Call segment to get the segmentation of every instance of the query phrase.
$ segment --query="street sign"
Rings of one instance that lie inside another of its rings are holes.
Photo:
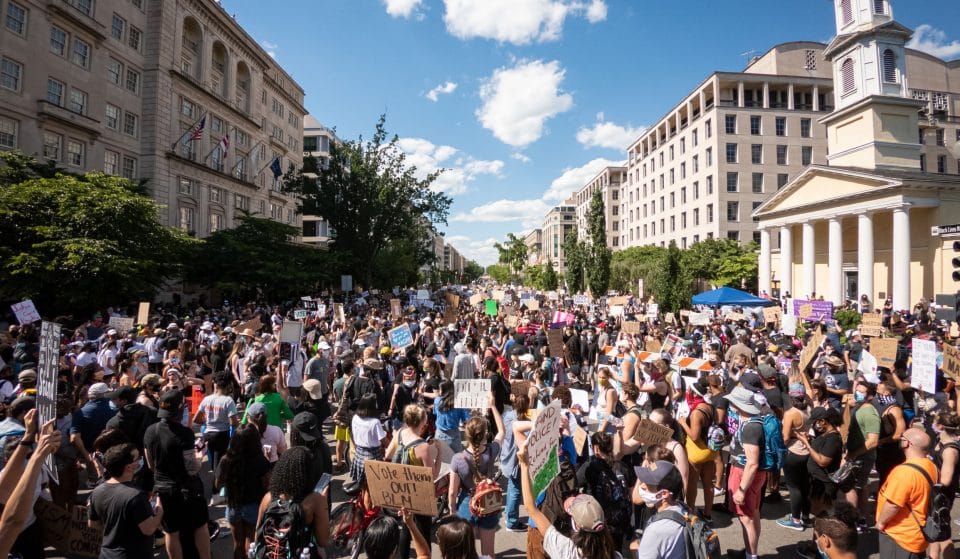
[[[931,226],[931,236],[960,235],[960,224],[954,224],[952,225],[947,225]]]

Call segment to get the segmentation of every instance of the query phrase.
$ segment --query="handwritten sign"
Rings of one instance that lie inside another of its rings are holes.
[[[623,306],[627,305],[629,301],[629,297],[623,296],[613,297],[607,299],[607,307],[619,306]]]
[[[282,342],[296,344],[300,342],[302,336],[303,324],[299,321],[289,321],[285,320],[282,325],[280,337]]]
[[[793,299],[793,313],[804,320],[824,320],[833,318],[833,303],[829,301],[813,300],[807,300]]]
[[[661,353],[663,344],[659,340],[655,339],[648,339],[645,344],[645,351],[653,353]]]
[[[528,436],[527,445],[528,460],[534,495],[538,495],[545,490],[550,483],[559,473],[559,467],[558,450],[560,437],[561,419],[561,405],[559,400],[555,400],[538,413],[532,429]]]
[[[57,388],[61,326],[52,322],[43,321],[41,325],[40,346],[37,373],[37,400],[36,405],[38,417],[38,425],[43,425],[47,422],[56,418]],[[55,482],[59,484],[58,472],[54,455],[50,453],[44,461],[49,473]]]
[[[448,307],[457,308],[459,307],[460,300],[460,296],[456,294],[448,292],[445,296],[446,303]]]
[[[646,316],[650,319],[656,319],[659,315],[659,304],[655,303],[651,303],[647,305]]]
[[[736,312],[729,312],[725,317],[725,319],[733,322],[737,322],[742,321],[747,319],[744,314]]]
[[[116,329],[119,334],[124,334],[134,327],[134,320],[132,317],[126,318],[128,317],[111,316],[108,323],[109,327]]]
[[[397,464],[372,460],[367,460],[364,464],[366,479],[373,506],[396,509],[405,508],[414,513],[434,517],[437,513],[437,501],[432,469],[428,467]]]
[[[430,299],[430,294],[429,290],[423,289],[421,289],[417,291],[416,298],[421,301],[425,301]]]
[[[571,399],[571,407],[578,406],[585,412],[589,411],[590,408],[589,395],[588,391],[577,389],[570,389]]]
[[[137,318],[137,324],[144,325],[148,324],[149,320],[150,304],[149,302],[140,302],[139,304]]]
[[[810,318],[813,314],[813,305],[808,303],[809,304],[804,304],[799,306],[798,312],[798,316],[802,319],[806,319]]]
[[[413,344],[413,337],[409,325],[405,323],[388,331],[388,335],[392,349],[395,351],[405,348]]]
[[[473,409],[486,410],[489,406],[489,397],[491,390],[491,379],[454,379],[454,407],[462,409]]]
[[[307,319],[308,311],[304,309],[297,309],[295,310],[294,311],[294,319],[299,320]]]
[[[484,299],[483,295],[479,294],[474,294],[476,295],[471,296],[469,300],[471,306],[475,306],[481,304],[484,300]]]
[[[825,337],[822,333],[821,329],[817,328],[806,345],[805,345],[801,351],[799,362],[799,370],[804,372],[817,353]]]
[[[563,357],[563,334],[561,329],[552,329],[547,331],[548,345],[549,352],[551,357]]]
[[[680,310],[679,315],[681,318],[688,317],[691,313],[691,311],[687,310]]]
[[[394,298],[390,300],[391,315],[395,318],[400,318],[402,315],[402,308],[400,299]]]
[[[99,557],[102,541],[102,529],[88,527],[88,508],[84,506],[73,506],[69,511],[49,501],[37,498],[34,511],[41,525],[44,544],[55,548],[59,555],[70,557],[95,558]]]
[[[505,292],[502,290],[494,290],[492,294],[492,299],[499,301],[503,300]]]
[[[882,326],[882,315],[879,313],[864,313],[859,328],[861,334],[866,337],[880,337],[883,333],[884,330]]]
[[[942,370],[945,374],[954,379],[960,379],[960,349],[947,343],[943,343],[943,361]]]
[[[673,312],[669,312],[665,314],[665,322],[668,324],[675,324],[676,322],[676,317],[674,313]]]
[[[625,321],[622,325],[623,332],[630,334],[639,334],[641,330],[641,323],[637,321]]]
[[[516,308],[512,305],[508,305],[504,304],[499,310],[499,314],[506,316],[512,316],[516,314]]]
[[[935,391],[936,383],[936,358],[937,354],[936,343],[931,340],[924,340],[914,339],[912,343],[912,357],[911,386],[919,390],[931,393]]]
[[[796,335],[797,329],[797,317],[793,315],[781,315],[781,330],[783,334],[787,335],[792,336]]]
[[[960,337],[960,325],[956,322],[951,323],[948,336],[954,339]]]
[[[242,333],[244,330],[248,329],[252,330],[256,335],[262,327],[262,324],[259,317],[255,318],[241,324],[237,328],[237,330]]]
[[[25,325],[41,320],[41,317],[37,311],[32,300],[28,299],[16,304],[11,306],[11,307],[20,324]]]
[[[705,326],[709,324],[710,320],[710,313],[690,312],[688,318],[690,325],[699,326]]]
[[[344,307],[342,303],[334,303],[333,305],[334,319],[342,324],[346,324],[346,319]]]
[[[869,352],[877,359],[878,367],[884,367],[892,371],[896,360],[898,351],[898,341],[893,338],[875,338],[870,341],[870,345]]]
[[[673,430],[666,426],[657,424],[648,419],[641,419],[633,436],[634,439],[645,445],[663,444],[672,439]]]
[[[504,319],[504,324],[507,328],[514,329],[519,326],[519,318],[516,316],[506,316]]]
[[[777,323],[782,315],[782,309],[778,306],[772,306],[763,308],[763,314],[765,323]]]
[[[523,300],[523,304],[527,307],[527,309],[532,311],[536,311],[540,309],[540,305],[538,299],[527,299]]]
[[[573,295],[573,304],[579,306],[588,306],[590,303],[590,298],[586,295]]]

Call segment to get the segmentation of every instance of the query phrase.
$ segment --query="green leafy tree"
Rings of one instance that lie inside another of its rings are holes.
[[[661,262],[654,274],[652,279],[651,292],[655,299],[659,304],[662,311],[677,311],[689,306],[692,293],[688,283],[679,281],[682,277],[682,252],[672,240]]]
[[[564,279],[565,279],[567,289],[573,292],[578,292],[583,291],[585,282],[584,271],[586,255],[586,248],[584,243],[578,240],[578,235],[576,225],[569,230],[562,244],[566,266]]]
[[[638,280],[643,279],[646,286],[650,286],[655,274],[665,257],[667,248],[651,245],[637,247],[632,247],[616,252],[612,255],[611,270],[611,288],[621,292],[636,292]]]
[[[544,271],[544,267],[541,265],[533,265],[525,267],[523,274],[523,285],[535,288],[536,289],[546,289],[543,287]]]
[[[368,140],[362,139],[331,143],[329,162],[325,165],[310,164],[304,166],[315,171],[316,180],[299,173],[289,173],[283,184],[286,191],[302,196],[302,211],[322,216],[336,233],[331,247],[346,270],[370,286],[379,254],[393,242],[402,239],[427,239],[430,226],[446,223],[451,201],[448,196],[430,188],[441,171],[431,173],[422,179],[417,177],[415,167],[408,164],[405,155],[399,147],[397,135],[389,137],[383,114],[377,122],[373,136]],[[418,264],[427,265],[432,261],[425,259]],[[417,251],[417,258],[423,258],[425,253]]]
[[[499,254],[499,262],[508,265],[517,276],[521,274],[527,261],[528,252],[528,248],[523,238],[518,237],[512,233],[508,233],[506,243],[495,243],[494,246]]]
[[[593,294],[598,297],[606,294],[610,281],[610,269],[612,253],[607,245],[606,234],[605,207],[601,191],[597,190],[592,197],[586,218],[587,220],[589,243],[585,246],[584,271],[586,282]]]
[[[96,173],[73,175],[62,173],[52,164],[42,163],[19,152],[1,152],[0,159],[3,163],[0,175],[0,284],[0,299],[15,302],[30,297],[45,316],[84,314],[106,306],[153,298],[164,279],[179,275],[185,250],[195,242],[181,232],[160,224],[156,202],[143,194],[143,185],[122,178]]]
[[[543,269],[542,278],[542,290],[553,291],[558,288],[559,278],[556,272],[553,262],[548,258],[546,263],[542,265]]]
[[[470,260],[465,263],[462,279],[462,283],[470,283],[478,279],[483,275],[484,271],[483,267],[479,265],[476,261]]]
[[[698,289],[706,288],[708,284],[715,287],[730,286],[741,288],[744,282],[756,277],[757,268],[756,246],[753,242],[742,245],[733,239],[717,239],[709,238],[691,245],[683,254],[684,279]]]
[[[496,264],[487,267],[486,273],[497,282],[501,284],[505,284],[509,283],[512,277],[511,269],[508,265]]]

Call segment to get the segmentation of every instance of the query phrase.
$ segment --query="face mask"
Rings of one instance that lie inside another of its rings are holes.
[[[863,403],[866,399],[866,395],[863,393],[859,392],[855,392],[854,396],[855,402],[859,403]]]
[[[141,455],[136,463],[136,466],[134,470],[134,474],[138,472],[143,468],[144,464],[144,459]]]
[[[822,559],[829,559],[829,556],[821,549],[818,540],[816,543],[818,553],[821,558]]]
[[[178,358],[171,358],[170,361],[170,363],[174,364],[178,364],[180,363],[180,359]]]
[[[417,381],[403,381],[403,385],[408,388],[411,388],[415,386],[416,382]]]
[[[147,363],[148,359],[146,357],[142,357],[138,359],[139,364],[140,363]]]
[[[878,404],[885,407],[895,403],[896,401],[896,397],[892,395],[884,395],[878,394],[875,398]]]
[[[646,505],[652,507],[657,505],[665,496],[661,496],[665,491],[665,490],[655,493],[649,492],[639,488],[638,492],[640,496]]]

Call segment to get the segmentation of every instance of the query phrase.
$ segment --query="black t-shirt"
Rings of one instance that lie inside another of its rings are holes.
[[[501,374],[491,374],[491,388],[494,395],[495,405],[498,411],[502,414],[505,406],[510,403],[511,386],[508,380]]]
[[[730,463],[740,466],[745,464],[745,453],[743,445],[748,444],[759,446],[763,453],[764,439],[763,423],[759,421],[749,421],[745,418],[741,425],[740,436],[733,437],[730,448]]]
[[[840,465],[842,455],[843,443],[839,432],[835,431],[818,436],[810,441],[811,448],[819,453],[833,458],[826,468],[821,467],[812,457],[808,460],[807,468],[810,475],[815,479],[826,482],[831,482],[829,474],[836,472]]]
[[[144,447],[151,457],[155,473],[155,484],[157,488],[167,488],[182,487],[189,477],[186,468],[184,456],[184,452],[192,452],[194,448],[195,435],[191,429],[178,423],[162,420],[148,427],[144,436]]]
[[[153,556],[153,534],[144,535],[138,525],[153,516],[153,510],[145,492],[127,483],[108,483],[100,484],[92,493],[89,500],[89,518],[103,525],[104,535],[99,559],[141,559]]]
[[[270,470],[271,466],[263,454],[258,454],[254,460],[244,461],[243,465],[239,504],[259,503],[266,492],[263,482],[263,478]],[[218,469],[217,478],[222,480],[223,469],[229,464],[229,459],[221,460]]]

